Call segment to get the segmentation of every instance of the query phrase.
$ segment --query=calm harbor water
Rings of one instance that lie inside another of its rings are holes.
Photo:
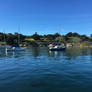
[[[92,47],[91,49],[85,48],[70,48],[65,51],[57,52],[49,52],[47,48],[42,47],[40,48],[29,48],[24,51],[18,52],[11,52],[5,53],[4,49],[2,47],[0,50],[0,92],[91,92],[92,90]]]

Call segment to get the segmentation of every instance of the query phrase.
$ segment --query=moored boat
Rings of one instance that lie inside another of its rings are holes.
[[[24,51],[26,49],[21,47],[20,48],[17,44],[17,46],[11,46],[10,48],[6,48],[6,51]]]
[[[17,43],[12,45],[10,48],[6,48],[6,51],[15,51],[13,52],[18,51],[24,51],[26,49],[22,47],[20,47],[20,34],[18,34],[18,38]],[[20,31],[20,26],[18,31],[19,33]]]
[[[49,47],[50,52],[51,51],[62,51],[66,49],[66,46],[56,45],[55,46],[51,45]]]

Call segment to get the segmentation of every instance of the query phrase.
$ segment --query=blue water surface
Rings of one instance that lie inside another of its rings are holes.
[[[35,48],[29,47],[31,48],[27,48],[25,51],[15,52],[5,52],[4,48],[1,48],[0,51],[0,92],[91,92],[92,90],[92,48],[67,48],[66,51],[58,51],[60,52],[54,51],[55,52],[48,51],[48,48],[44,47]]]

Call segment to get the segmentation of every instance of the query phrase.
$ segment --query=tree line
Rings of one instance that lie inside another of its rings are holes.
[[[70,32],[64,35],[58,34],[60,33],[50,34],[44,35],[40,35],[36,32],[32,35],[28,36],[26,35],[20,34],[16,32],[17,33],[11,34],[13,33],[4,34],[6,33],[0,33],[0,42],[4,43],[8,45],[10,45],[19,43],[23,44],[21,43],[34,42],[49,42],[54,41],[69,42],[74,42],[75,43],[80,42],[87,41],[91,42],[92,40],[92,33],[89,37],[86,35],[81,35],[77,33],[74,33]]]

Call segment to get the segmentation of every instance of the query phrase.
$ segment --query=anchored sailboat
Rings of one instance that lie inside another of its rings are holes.
[[[17,40],[18,43],[11,46],[11,48],[6,48],[6,51],[24,51],[26,49],[22,47],[20,47],[20,34],[18,34],[18,42]],[[19,26],[18,32],[20,32],[20,28]]]
[[[63,47],[60,43],[60,42],[59,40],[58,44],[55,45],[51,44],[48,46],[50,51],[62,51],[66,49],[66,46],[63,45]]]
[[[66,49],[66,46],[62,46],[59,44],[55,45],[55,46],[51,44],[49,46],[49,50],[52,51],[62,51]]]

